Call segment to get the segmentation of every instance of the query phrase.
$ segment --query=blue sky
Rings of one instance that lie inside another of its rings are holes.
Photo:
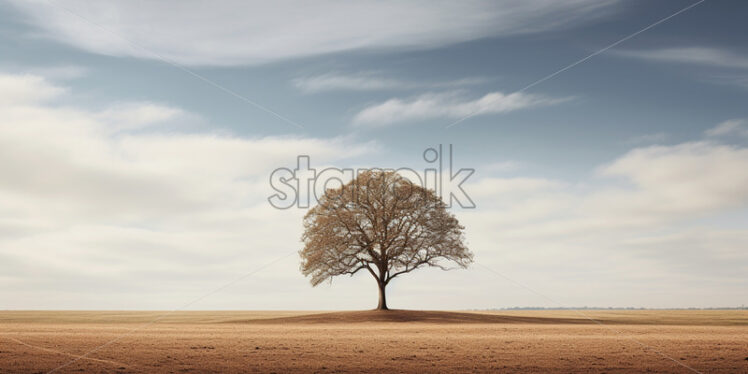
[[[477,169],[466,188],[478,206],[475,210],[456,209],[477,261],[567,305],[676,307],[741,305],[746,303],[748,260],[745,253],[748,192],[748,45],[747,4],[739,1],[706,1],[586,61],[521,92],[516,91],[695,3],[691,1],[524,1],[300,3],[226,2],[219,9],[206,2],[127,3],[56,0],[50,2],[0,1],[0,106],[2,112],[0,206],[7,212],[0,224],[0,255],[3,308],[171,309],[299,247],[302,210],[277,211],[268,206],[268,176],[274,167],[294,167],[297,154],[310,154],[313,166],[424,167],[423,149],[453,143],[458,166]],[[374,283],[364,277],[343,279],[312,289],[298,271],[298,258],[293,255],[197,305],[195,309],[349,309],[369,307],[375,296]],[[529,305],[559,306],[477,268],[464,271],[425,270],[395,284],[390,298],[394,307],[429,308],[484,308]],[[447,126],[471,113],[477,114],[454,126]]]

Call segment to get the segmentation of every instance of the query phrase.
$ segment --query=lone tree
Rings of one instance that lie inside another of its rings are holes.
[[[300,252],[302,274],[310,276],[313,287],[338,275],[353,275],[364,269],[376,279],[379,291],[378,310],[388,310],[385,290],[390,281],[396,277],[424,266],[430,266],[448,270],[440,261],[451,261],[465,269],[472,261],[472,255],[463,242],[463,228],[455,217],[447,211],[444,202],[432,191],[417,185],[393,171],[369,170],[359,174],[357,178],[338,188],[327,189],[317,205],[308,212],[303,220],[305,229],[302,239],[305,245]]]

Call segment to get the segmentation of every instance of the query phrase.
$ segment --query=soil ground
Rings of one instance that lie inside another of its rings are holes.
[[[325,373],[357,372],[376,373],[484,372],[519,373],[748,373],[748,311],[607,311],[516,311],[482,312],[367,311],[357,312],[178,312],[165,315],[161,312],[96,312],[10,311],[0,312],[0,373],[46,373],[58,368],[54,373],[271,373],[306,372]]]

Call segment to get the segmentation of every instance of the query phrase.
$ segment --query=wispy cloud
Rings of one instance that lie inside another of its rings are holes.
[[[748,55],[724,49],[708,47],[686,47],[682,48],[668,48],[648,50],[633,50],[615,51],[614,53],[621,56],[662,63],[681,64],[699,67],[706,69],[711,69],[712,73],[704,73],[698,78],[706,83],[735,86],[744,89],[748,88]]]
[[[744,137],[748,137],[748,120],[744,119],[732,119],[723,122],[705,132],[706,135],[712,137],[731,136],[735,135]]]
[[[303,92],[308,93],[313,93],[331,91],[370,91],[390,89],[396,89],[406,87],[410,87],[410,83],[395,79],[381,77],[374,73],[353,73],[349,74],[341,73],[327,73],[325,74],[293,79],[294,86]]]
[[[423,95],[410,99],[404,99],[394,98],[381,103],[370,106],[360,111],[353,119],[353,125],[377,127],[390,125],[398,123],[440,118],[459,118],[469,115],[479,115],[503,113],[534,107],[553,105],[571,99],[569,98],[553,98],[532,94],[517,93],[505,94],[501,92],[491,92],[477,99],[467,99],[456,93],[432,93]]]
[[[67,65],[65,66],[53,66],[32,68],[28,71],[32,74],[43,76],[50,79],[69,80],[80,78],[86,76],[90,70],[86,67],[74,65]]]
[[[94,53],[117,56],[131,56],[148,59],[166,59],[185,65],[245,65],[353,50],[389,50],[397,48],[431,48],[493,36],[506,36],[562,29],[608,14],[616,0],[577,0],[569,1],[535,0],[507,0],[500,3],[488,0],[452,1],[421,0],[397,2],[364,1],[344,2],[326,0],[314,2],[288,0],[270,4],[258,1],[225,1],[219,6],[202,6],[177,0],[154,2],[102,1],[93,6],[82,0],[59,0],[52,3],[37,1],[13,0],[13,4],[27,16],[31,24],[41,29],[46,37]]]
[[[722,49],[703,47],[688,47],[686,48],[669,48],[652,50],[626,51],[617,51],[615,54],[636,58],[654,61],[690,64],[715,67],[743,69],[748,69],[748,56]]]
[[[746,71],[741,74],[728,74],[712,75],[704,78],[710,83],[732,86],[744,89],[748,89],[748,71]]]
[[[457,87],[480,84],[490,81],[491,78],[472,77],[459,79],[433,82],[423,82],[385,77],[378,73],[374,72],[363,72],[347,73],[331,72],[323,74],[296,78],[292,82],[296,88],[305,93],[315,93],[335,91],[370,91],[395,90],[421,88]]]

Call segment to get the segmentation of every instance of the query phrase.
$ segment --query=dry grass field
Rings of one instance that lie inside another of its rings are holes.
[[[66,364],[56,373],[272,373],[304,372],[315,373],[365,372],[369,373],[488,372],[517,373],[748,373],[748,311],[610,311],[581,311],[602,324],[595,323],[573,311],[429,312],[403,311],[375,312],[176,312],[163,317],[163,312],[34,312],[16,311],[0,312],[0,373],[45,373]]]

